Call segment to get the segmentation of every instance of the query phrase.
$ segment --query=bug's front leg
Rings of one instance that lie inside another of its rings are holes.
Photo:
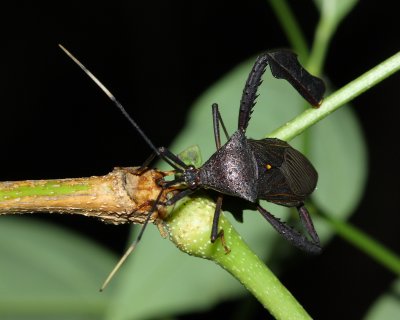
[[[219,232],[218,229],[219,219],[221,211],[223,196],[220,194],[217,199],[216,204],[215,212],[214,212],[212,228],[211,235],[211,242],[213,243],[219,238],[220,238],[226,254],[230,253],[230,249],[226,244],[226,242],[224,236],[224,232],[222,228]]]

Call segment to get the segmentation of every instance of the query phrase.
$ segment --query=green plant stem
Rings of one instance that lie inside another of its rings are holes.
[[[286,35],[294,50],[300,57],[302,60],[307,61],[309,52],[308,48],[307,43],[303,34],[301,28],[296,19],[296,18],[286,0],[269,0],[269,5],[273,8],[274,12],[286,34]]]
[[[307,70],[313,74],[318,75],[322,73],[322,70],[328,49],[330,41],[340,23],[354,7],[357,4],[358,0],[347,0],[343,1],[329,0],[318,0],[320,1],[315,1],[315,3],[320,12],[320,19],[317,25],[312,48],[307,66]]]
[[[307,66],[307,70],[311,73],[315,75],[321,74],[330,40],[333,34],[335,29],[331,20],[324,17],[322,14],[316,29],[315,35],[312,48],[308,62]]]
[[[400,69],[400,51],[394,55],[373,68],[335,92],[325,99],[321,106],[317,109],[308,109],[296,117],[268,135],[268,137],[276,137],[283,140],[290,140],[292,139],[317,122],[321,120],[337,109],[391,75]]]
[[[226,218],[221,214],[219,222],[220,229],[224,230],[224,239],[230,250],[228,255],[220,238],[213,245],[210,241],[211,227],[215,209],[215,203],[205,196],[190,199],[184,199],[178,204],[166,223],[172,241],[183,251],[191,255],[212,260],[228,271],[250,291],[276,319],[310,319],[309,315],[286,288],[280,282],[261,260],[254,254]]]
[[[371,257],[377,262],[398,275],[400,275],[400,257],[390,250],[368,235],[357,228],[346,222],[341,221],[330,216],[325,214],[320,213],[317,209],[318,214],[322,216],[332,227],[340,236]]]

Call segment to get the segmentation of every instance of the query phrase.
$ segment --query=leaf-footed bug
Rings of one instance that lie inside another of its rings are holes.
[[[223,230],[219,231],[218,224],[224,195],[237,197],[253,203],[265,219],[287,240],[297,247],[307,252],[316,254],[321,251],[319,238],[304,203],[306,197],[314,191],[319,176],[307,158],[284,141],[274,138],[267,138],[259,140],[248,139],[245,135],[252,111],[256,103],[258,87],[262,84],[261,78],[269,64],[273,76],[287,80],[312,106],[320,106],[325,89],[323,81],[311,75],[301,66],[293,52],[281,49],[268,51],[258,56],[246,82],[240,103],[238,129],[230,138],[228,134],[216,104],[212,104],[214,135],[217,151],[199,168],[186,164],[174,154],[164,147],[157,148],[113,95],[92,73],[64,48],[60,45],[64,51],[109,97],[131,123],[154,152],[153,156],[148,159],[142,167],[146,168],[154,157],[158,156],[173,167],[175,176],[171,181],[161,181],[162,188],[158,196],[153,202],[146,219],[136,239],[111,273],[102,287],[102,290],[126,258],[134,249],[141,238],[146,227],[160,200],[162,193],[174,186],[186,185],[164,204],[170,205],[200,189],[211,189],[218,192],[211,234],[211,242],[215,242],[218,237],[223,238]],[[260,206],[259,200],[264,200],[287,207],[296,207],[302,223],[311,239],[308,238],[291,228]],[[220,124],[228,140],[222,146],[220,136]]]

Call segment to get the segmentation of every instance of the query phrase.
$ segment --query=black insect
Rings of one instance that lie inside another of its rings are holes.
[[[155,153],[143,166],[147,166],[156,154],[167,162],[175,169],[175,178],[171,181],[161,181],[162,189],[158,197],[154,202],[145,222],[137,239],[129,252],[131,252],[141,237],[147,224],[159,201],[163,192],[172,186],[184,184],[188,187],[182,190],[167,201],[165,205],[172,205],[180,199],[193,193],[200,189],[211,189],[218,192],[214,217],[212,226],[211,241],[215,242],[218,237],[223,237],[223,229],[219,233],[218,224],[224,195],[234,196],[251,202],[268,222],[286,239],[300,249],[315,254],[321,252],[320,241],[309,214],[304,205],[305,198],[314,191],[318,178],[318,174],[307,158],[283,140],[268,138],[258,140],[248,139],[245,135],[252,111],[256,103],[258,88],[262,82],[261,78],[268,64],[274,77],[286,79],[309,103],[317,107],[321,102],[325,88],[322,80],[309,74],[299,63],[295,54],[287,50],[279,50],[267,51],[258,57],[250,73],[244,88],[239,111],[238,130],[229,138],[216,103],[212,105],[212,111],[215,139],[217,151],[199,169],[184,163],[176,156],[164,147],[157,148],[144,133],[116,99],[92,74],[69,53],[64,49],[67,53],[101,88],[113,101],[138,131]],[[296,207],[310,239],[301,234],[288,226],[259,205],[260,199],[288,207]],[[223,146],[220,137],[220,123],[228,140]]]

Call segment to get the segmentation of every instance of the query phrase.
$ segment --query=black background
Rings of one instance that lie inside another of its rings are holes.
[[[15,4],[2,5],[0,23],[1,36],[0,83],[1,106],[0,129],[2,150],[0,180],[49,179],[107,174],[114,166],[139,165],[151,151],[103,95],[66,57],[56,45],[61,42],[82,60],[111,90],[135,117],[145,131],[149,133],[156,145],[168,145],[183,125],[188,107],[207,87],[241,61],[266,49],[289,45],[267,2],[262,0],[233,3],[229,1],[186,2],[182,1],[121,2],[19,2]],[[395,251],[400,251],[400,217],[397,203],[399,195],[398,145],[399,75],[394,75],[352,102],[359,116],[369,145],[370,172],[365,197],[350,221]],[[324,254],[288,271],[280,278],[316,319],[359,319],[372,302],[386,289],[395,276],[347,243],[336,237],[325,249]],[[397,2],[387,1],[362,1],[340,26],[332,42],[326,62],[325,73],[336,87],[340,87],[400,50]],[[45,216],[41,217],[77,230],[120,253],[123,249],[129,228],[104,225],[91,219],[67,216]],[[290,1],[310,43],[318,16],[312,1]],[[233,317],[231,303],[224,303],[208,313],[184,316],[188,318],[216,317],[222,311],[225,317]],[[265,316],[266,312],[255,302],[255,315]]]

